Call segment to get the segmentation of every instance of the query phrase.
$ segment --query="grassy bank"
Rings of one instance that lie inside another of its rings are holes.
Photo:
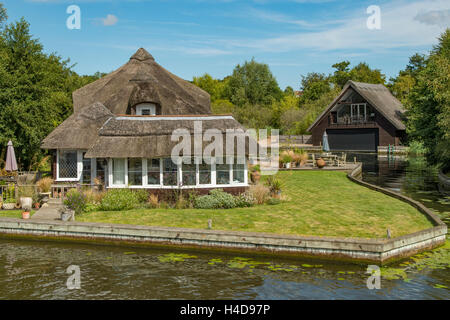
[[[22,214],[23,210],[21,209],[17,209],[19,210],[0,210],[0,217],[15,218],[22,218]],[[35,210],[31,210],[30,214],[30,218],[35,212]]]
[[[192,209],[140,209],[124,211],[96,212],[85,213],[77,217],[77,221],[112,223],[193,228],[206,228],[208,219],[213,219],[213,229],[301,235],[382,238],[386,236],[386,229],[389,228],[393,237],[432,227],[431,223],[417,210],[406,203],[358,185],[347,179],[346,174],[342,172],[320,171],[302,172],[285,171],[277,173],[277,177],[283,182],[283,194],[287,196],[288,200],[276,205],[261,205],[249,208],[239,208],[220,210]]]

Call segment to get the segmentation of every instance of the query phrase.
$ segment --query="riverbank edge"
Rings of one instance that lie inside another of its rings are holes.
[[[0,236],[5,238],[40,239],[101,244],[115,244],[137,246],[143,246],[176,247],[188,249],[206,249],[216,251],[258,253],[256,254],[305,257],[313,257],[354,262],[363,262],[383,264],[407,257],[422,251],[438,247],[445,243],[447,227],[441,220],[422,204],[405,196],[365,182],[359,179],[362,171],[362,165],[358,164],[346,176],[352,181],[373,190],[392,196],[413,206],[430,220],[434,227],[392,239],[377,239],[301,236],[248,232],[209,230],[181,228],[128,225],[83,222],[43,221],[34,221],[10,218],[0,218]]]
[[[450,191],[450,178],[441,170],[439,170],[438,174],[438,178],[444,189]]]

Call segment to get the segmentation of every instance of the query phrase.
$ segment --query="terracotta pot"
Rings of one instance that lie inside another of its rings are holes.
[[[318,168],[323,168],[326,164],[326,162],[321,158],[319,158],[316,162]]]
[[[40,208],[40,204],[39,203],[35,203],[34,205],[35,209],[39,209]]]
[[[26,211],[23,211],[22,214],[22,219],[29,219],[30,217],[30,212]]]

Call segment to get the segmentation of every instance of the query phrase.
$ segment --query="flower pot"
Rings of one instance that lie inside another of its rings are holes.
[[[291,163],[286,163],[285,166],[287,169],[290,169],[291,165]]]
[[[39,204],[38,202],[34,204],[34,208],[37,209],[41,208],[40,207],[40,202]]]
[[[4,203],[3,205],[3,209],[8,210],[14,209],[15,207],[15,203]]]
[[[32,198],[30,197],[20,197],[20,203],[22,208],[32,208]]]
[[[23,211],[22,214],[22,219],[29,219],[30,217],[30,212],[28,211]]]
[[[319,158],[316,162],[318,168],[323,168],[326,164],[326,162],[321,158]]]
[[[47,203],[49,200],[49,198],[51,194],[51,192],[43,192],[45,193],[40,193],[40,195],[42,203]]]

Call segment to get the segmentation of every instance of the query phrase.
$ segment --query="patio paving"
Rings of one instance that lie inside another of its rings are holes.
[[[38,220],[36,219],[43,220],[61,220],[59,210],[62,206],[62,203],[60,199],[50,199],[48,203],[48,206],[41,207],[38,211],[31,216],[31,219]]]

